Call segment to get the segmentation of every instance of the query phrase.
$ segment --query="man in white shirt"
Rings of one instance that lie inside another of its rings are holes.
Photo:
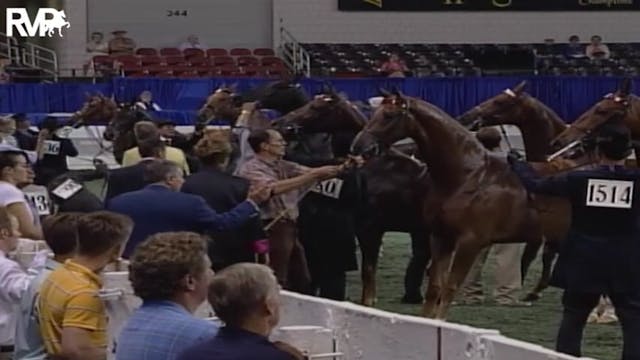
[[[40,288],[43,282],[50,273],[64,263],[68,259],[74,256],[77,243],[77,220],[80,214],[72,213],[62,213],[47,217],[43,222],[43,232],[47,244],[54,254],[54,258],[46,260],[44,269],[31,281],[27,290],[21,300],[15,333],[15,351],[13,360],[45,360],[47,356],[43,341],[41,337],[36,304]]]
[[[35,276],[27,274],[18,263],[7,258],[7,254],[16,249],[19,235],[17,228],[17,221],[11,218],[5,207],[0,207],[0,360],[11,359],[14,349],[15,317],[16,307],[26,290],[31,280]]]

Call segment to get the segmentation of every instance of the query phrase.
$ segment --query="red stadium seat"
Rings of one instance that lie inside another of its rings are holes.
[[[144,65],[148,65],[161,64],[162,63],[164,59],[159,56],[152,55],[150,56],[141,56],[140,59],[141,65],[146,66]]]
[[[262,58],[261,63],[263,66],[276,67],[284,67],[284,63],[280,58],[271,56],[267,56],[267,57]]]
[[[235,61],[232,57],[226,56],[217,56],[219,57],[214,57],[210,62],[210,64],[217,66],[230,65],[235,65]]]
[[[227,50],[222,48],[211,48],[206,50],[207,57],[223,56],[227,56],[229,55]]]
[[[94,65],[96,65],[109,66],[109,67],[113,66],[114,59],[110,56],[106,55],[98,55],[93,57],[93,61]]]
[[[177,48],[164,48],[160,49],[160,55],[165,56],[181,56],[182,54],[182,52]]]
[[[187,60],[186,62],[185,58],[181,55],[177,56],[168,56],[164,57],[163,62],[168,65],[187,65]]]
[[[257,57],[249,56],[242,56],[237,58],[237,62],[238,66],[256,66],[260,64],[260,62]]]
[[[188,61],[191,66],[202,66],[206,64],[207,64],[207,59],[203,57],[193,57],[188,59]]]
[[[187,48],[189,49],[184,49],[183,52],[182,52],[185,57],[185,58],[189,59],[195,57],[199,57],[203,58],[205,57],[205,53],[203,50],[195,48]]]
[[[136,55],[158,55],[158,53],[156,49],[152,48],[140,48],[136,50]]]
[[[251,56],[252,54],[251,50],[246,48],[235,48],[230,50],[230,55],[233,56]]]
[[[273,49],[267,48],[258,48],[253,50],[253,55],[258,56],[275,56],[275,53]]]
[[[134,66],[134,65],[138,66],[141,64],[140,59],[138,56],[132,55],[123,55],[119,56],[116,56],[114,60],[123,66]]]

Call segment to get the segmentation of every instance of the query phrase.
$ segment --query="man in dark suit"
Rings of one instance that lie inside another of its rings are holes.
[[[601,295],[609,295],[622,325],[623,341],[623,360],[640,359],[640,272],[640,241],[640,171],[624,167],[625,160],[632,151],[631,138],[628,128],[620,125],[605,124],[595,138],[599,166],[591,169],[572,171],[551,178],[540,178],[527,163],[518,160],[518,154],[510,154],[509,159],[513,169],[529,191],[546,195],[567,197],[571,204],[572,220],[567,239],[561,244],[559,256],[553,271],[550,285],[564,289],[562,300],[564,309],[557,340],[557,351],[580,357],[583,331],[588,317],[592,310],[599,302]]]
[[[17,141],[20,148],[24,150],[34,151],[36,148],[38,136],[38,132],[30,129],[31,124],[26,114],[23,113],[13,114],[12,117],[16,123],[16,130],[14,136]]]
[[[138,145],[138,149],[142,160],[134,165],[124,167],[110,171],[108,177],[108,186],[105,201],[106,202],[118,195],[133,191],[139,190],[150,184],[144,177],[144,169],[151,160],[164,158],[163,148],[164,149],[162,141],[158,138],[151,138],[141,141]]]
[[[189,231],[201,233],[208,231],[223,231],[240,227],[251,219],[259,216],[258,204],[268,199],[271,191],[267,186],[251,190],[245,200],[226,213],[218,213],[210,208],[202,197],[190,194],[183,193],[179,191],[184,182],[183,171],[177,164],[166,160],[152,160],[144,169],[145,177],[151,184],[140,190],[122,194],[111,199],[107,206],[108,210],[127,215],[132,218],[135,224],[132,234],[125,249],[123,256],[128,257],[136,246],[149,236],[162,232]]]
[[[225,212],[230,210],[246,199],[250,186],[249,180],[228,174],[224,171],[228,164],[231,151],[231,145],[226,137],[210,134],[203,138],[195,145],[194,152],[202,164],[202,168],[196,173],[189,176],[182,187],[182,192],[202,196],[211,208],[218,212]],[[220,232],[210,232],[212,242],[209,247],[209,255],[212,262],[213,269],[217,271],[232,264],[242,262],[253,262],[251,245],[253,241],[266,238],[260,219],[256,217],[237,229]]]

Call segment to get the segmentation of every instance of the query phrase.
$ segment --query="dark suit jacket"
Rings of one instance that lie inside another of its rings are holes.
[[[225,212],[230,210],[246,199],[250,185],[248,180],[225,173],[216,168],[206,167],[200,171],[189,176],[182,187],[182,192],[202,196],[211,208],[218,212]],[[210,233],[213,241],[209,249],[210,256],[215,270],[239,262],[252,261],[251,243],[257,239],[266,237],[262,229],[262,224],[259,217],[251,220],[241,227],[234,230]]]
[[[137,164],[112,170],[109,172],[107,192],[105,198],[105,203],[114,197],[125,193],[142,189],[149,184],[144,178],[144,170],[146,162],[143,160]]]
[[[218,213],[210,208],[202,197],[190,194],[173,191],[162,185],[151,184],[140,190],[122,194],[111,199],[107,205],[108,210],[129,216],[135,223],[133,231],[125,249],[123,256],[128,258],[136,246],[151,235],[162,232],[189,231],[201,233],[208,231],[223,231],[240,227],[250,219],[259,215],[258,209],[251,203],[247,201],[241,203],[228,212],[224,213]]]
[[[35,150],[37,144],[38,132],[28,129],[30,130],[24,131],[17,130],[14,134],[14,136],[17,141],[20,148],[24,150],[28,150],[32,151]]]

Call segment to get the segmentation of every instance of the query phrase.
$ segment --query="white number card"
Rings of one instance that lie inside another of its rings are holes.
[[[60,152],[60,148],[61,146],[59,141],[49,140],[45,140],[43,144],[44,150],[44,154],[53,155],[58,155]]]
[[[629,209],[632,207],[634,181],[605,180],[603,179],[589,179],[588,184],[586,198],[586,206]]]
[[[76,194],[78,192],[83,188],[83,186],[71,179],[68,179],[54,189],[53,188],[52,193],[60,198],[65,200]]]
[[[315,192],[332,198],[339,199],[343,184],[343,179],[334,178],[333,179],[329,179],[321,182],[317,184],[310,190]]]
[[[49,215],[51,214],[51,208],[49,196],[47,191],[45,187],[41,187],[31,186],[29,191],[25,191],[26,197],[37,210],[40,216]]]

